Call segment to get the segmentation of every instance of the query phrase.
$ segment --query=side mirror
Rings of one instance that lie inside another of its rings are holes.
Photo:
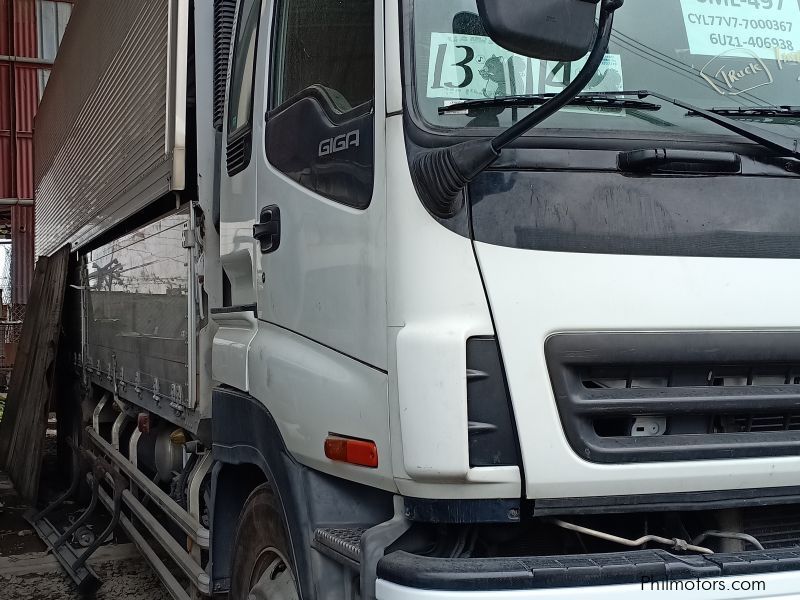
[[[596,37],[595,19],[599,0],[477,0],[478,10],[486,30],[492,40],[505,49],[520,55],[551,61],[576,61],[588,53]]]

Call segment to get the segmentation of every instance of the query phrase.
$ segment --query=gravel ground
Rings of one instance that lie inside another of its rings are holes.
[[[45,552],[46,547],[22,516],[30,508],[21,502],[6,475],[0,472],[0,600],[87,600],[91,598],[101,600],[169,600],[169,596],[153,572],[134,546],[127,543],[106,545],[100,548],[89,562],[102,582],[101,587],[92,595],[81,594],[53,556]],[[42,496],[46,498],[55,496],[59,490],[53,488],[58,477],[54,459],[54,432],[48,431],[42,475]],[[97,518],[91,529],[98,531],[103,529],[109,517],[105,511],[98,510]],[[66,515],[77,513],[79,506],[67,505],[59,518],[63,520]]]
[[[80,594],[69,577],[53,556],[46,553],[44,545],[22,516],[28,507],[20,503],[0,473],[0,599],[5,600],[82,600],[89,598],[104,600],[169,600],[168,596],[155,575],[132,544],[110,544],[103,546],[89,562],[102,582],[101,587],[91,596]]]
[[[103,583],[94,595],[88,596],[79,593],[70,579],[62,570],[54,558],[43,553],[26,554],[0,560],[0,597],[9,600],[81,600],[88,598],[103,600],[168,600],[169,596],[133,546],[120,545],[98,551],[97,559],[90,562]]]

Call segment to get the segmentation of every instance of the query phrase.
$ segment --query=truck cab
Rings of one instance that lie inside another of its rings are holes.
[[[797,501],[799,345],[790,271],[798,255],[797,158],[776,153],[679,106],[639,98],[566,107],[520,138],[465,187],[448,215],[425,201],[414,172],[421,154],[498,134],[538,108],[536,97],[560,93],[586,61],[550,61],[519,55],[495,43],[482,24],[475,0],[405,0],[401,2],[243,0],[238,8],[223,138],[227,144],[221,179],[221,254],[227,299],[214,346],[214,378],[251,395],[268,410],[292,459],[313,470],[404,498],[404,516],[429,534],[430,558],[386,555],[378,598],[468,598],[477,590],[536,588],[516,597],[545,598],[568,579],[573,598],[595,583],[635,585],[654,568],[666,578],[680,561],[719,577],[734,573],[752,550],[776,550],[782,543],[752,545],[743,535],[762,531]],[[654,90],[789,138],[798,136],[798,112],[785,109],[799,84],[795,47],[800,10],[795,0],[743,4],[672,1],[626,3],[617,13],[610,46],[583,94]],[[570,521],[632,539],[651,534],[690,540],[727,528],[733,537],[704,537],[713,552],[739,551],[718,562],[655,543],[635,550],[561,527]],[[521,579],[481,571],[502,556],[527,556],[534,563],[559,561],[547,577],[535,566]],[[329,454],[330,440],[367,444],[377,455],[369,466]],[[228,402],[221,396],[214,403],[215,420]],[[416,596],[408,586],[443,590]]]
[[[712,600],[796,597],[800,584],[800,326],[795,305],[800,239],[800,108],[791,105],[800,87],[800,0],[609,0],[216,0],[212,3],[148,0],[109,24],[121,58],[102,71],[108,94],[88,97],[85,107],[100,107],[125,74],[138,38],[123,31],[150,31],[151,63],[163,62],[167,103],[138,64],[141,81],[119,100],[142,120],[166,106],[166,159],[159,138],[136,120],[121,128],[100,109],[82,109],[99,133],[51,135],[63,147],[44,150],[38,196],[48,198],[37,233],[46,253],[68,240],[77,252],[75,288],[80,290],[81,345],[74,362],[81,377],[86,446],[118,467],[135,491],[120,494],[128,533],[146,523],[188,584],[167,577],[155,551],[145,550],[177,599],[194,594],[293,600],[451,600],[634,597],[651,590],[676,598],[692,591]],[[89,222],[76,207],[65,217],[55,209],[66,192],[93,199]],[[118,165],[107,186],[86,196],[96,165]],[[136,178],[139,147],[154,151],[152,179]],[[55,91],[45,95],[41,124],[56,126]],[[56,65],[50,89],[68,88],[69,80]],[[62,56],[77,53],[81,42],[68,31]],[[102,195],[127,180],[126,194]],[[83,171],[69,163],[88,156]]]

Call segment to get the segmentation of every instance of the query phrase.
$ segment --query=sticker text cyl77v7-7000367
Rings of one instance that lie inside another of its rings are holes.
[[[680,0],[691,54],[716,56],[724,52],[727,56],[752,57],[763,59],[775,59],[776,51],[791,52],[800,49],[800,6],[796,0]]]

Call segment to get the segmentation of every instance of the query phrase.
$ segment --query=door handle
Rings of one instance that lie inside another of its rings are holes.
[[[260,249],[262,254],[275,252],[280,247],[281,228],[280,209],[276,204],[262,208],[260,215],[259,222],[253,226],[253,238],[260,242]]]

